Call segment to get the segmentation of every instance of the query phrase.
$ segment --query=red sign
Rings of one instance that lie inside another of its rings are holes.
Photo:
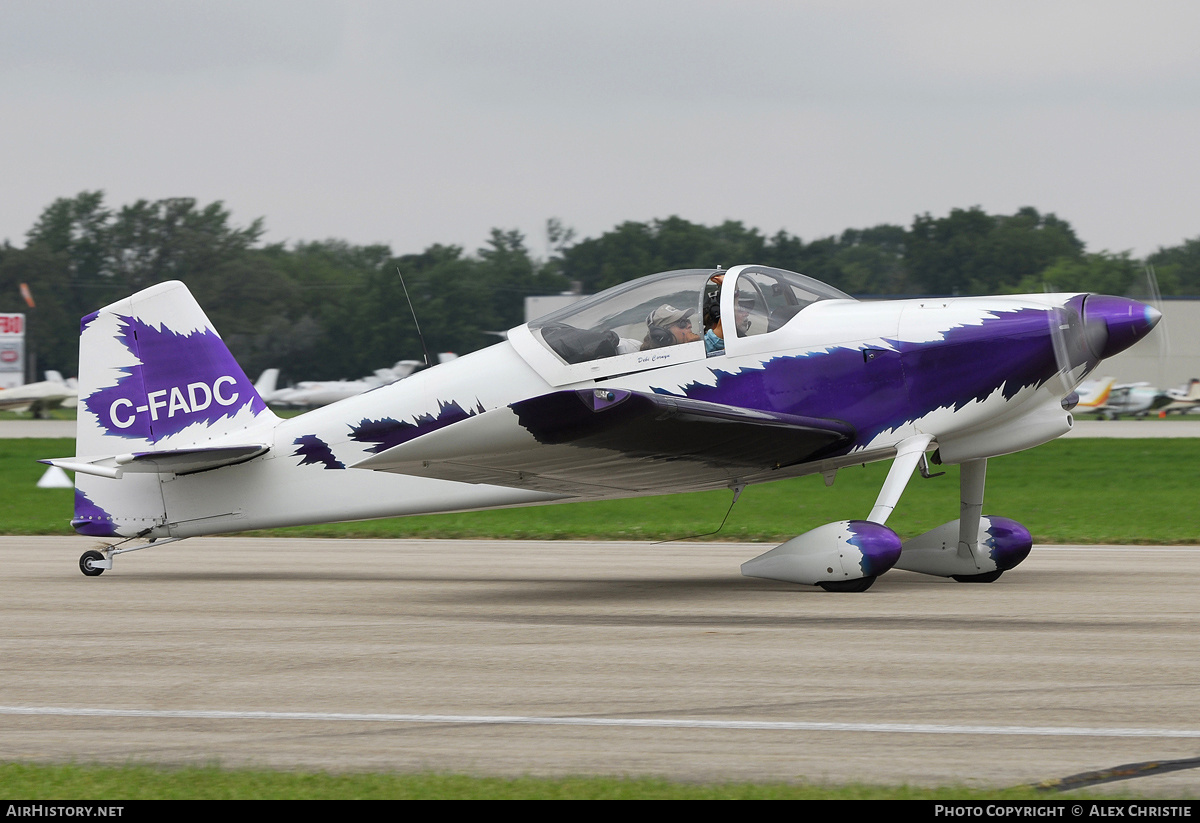
[[[24,330],[24,314],[0,314],[0,334],[22,334]]]

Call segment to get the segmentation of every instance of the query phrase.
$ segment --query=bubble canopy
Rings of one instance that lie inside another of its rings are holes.
[[[766,266],[739,266],[732,269],[686,269],[663,272],[623,283],[539,318],[509,333],[516,350],[554,385],[678,363],[707,356],[702,337],[712,326],[714,302],[725,314],[734,313],[737,321],[721,331],[742,336],[774,333],[815,302],[830,299],[849,300],[854,298],[806,275]],[[710,300],[708,318],[705,314],[706,289]],[[725,293],[732,284],[733,294]]]

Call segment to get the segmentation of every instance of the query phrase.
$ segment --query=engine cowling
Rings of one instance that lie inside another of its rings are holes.
[[[1070,431],[1073,426],[1073,415],[1064,409],[1062,400],[1056,398],[1026,413],[997,424],[939,438],[938,459],[944,464],[955,464],[1022,451],[1052,440]]]
[[[745,576],[812,585],[834,584],[875,577],[891,568],[901,555],[902,541],[896,533],[884,525],[865,520],[847,520],[826,524],[796,537],[741,565],[741,572]]]

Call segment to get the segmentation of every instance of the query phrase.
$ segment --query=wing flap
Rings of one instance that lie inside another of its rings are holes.
[[[592,496],[617,492],[678,491],[722,486],[734,480],[764,479],[778,470],[824,456],[853,440],[854,428],[839,421],[780,414],[649,393],[611,389],[554,392],[479,414],[368,457],[352,467],[473,483],[482,483]]]

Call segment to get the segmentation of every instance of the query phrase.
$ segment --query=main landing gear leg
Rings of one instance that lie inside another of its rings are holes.
[[[959,537],[957,551],[959,557],[966,561],[972,561],[976,567],[980,567],[980,551],[978,539],[984,496],[987,459],[983,458],[962,463],[960,467],[960,504]],[[999,579],[1003,570],[972,574],[951,575],[955,581],[968,583],[989,583]]]
[[[963,583],[989,583],[995,581],[1007,570],[1015,567],[1027,557],[1032,547],[1032,538],[1027,528],[1010,518],[994,515],[982,515],[987,460],[981,458],[960,463],[960,517],[904,542],[896,568],[942,577],[948,577]]]
[[[912,436],[898,444],[896,456],[875,503],[866,520],[884,525],[897,504],[911,477],[914,470],[924,457],[926,449],[932,440],[932,435],[922,435]]]

